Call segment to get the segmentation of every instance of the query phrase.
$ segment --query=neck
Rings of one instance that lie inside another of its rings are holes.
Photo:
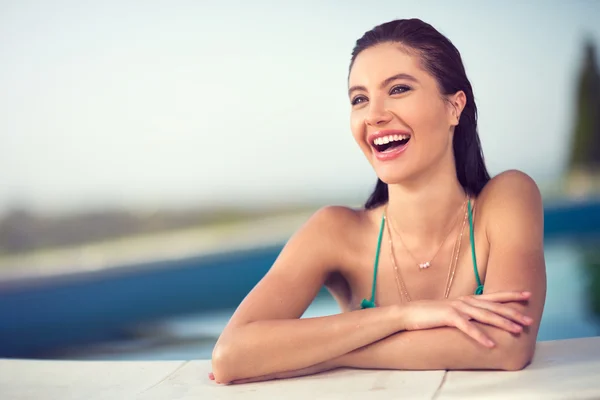
[[[455,168],[443,168],[434,173],[418,177],[410,182],[388,186],[389,196],[387,216],[390,223],[408,237],[412,237],[415,241],[439,242],[445,237],[451,224],[455,222],[459,212],[459,208],[465,201],[466,195],[456,176]]]

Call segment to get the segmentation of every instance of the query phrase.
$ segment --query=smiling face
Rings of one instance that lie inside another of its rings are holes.
[[[408,53],[397,43],[382,43],[366,49],[357,56],[350,72],[349,81],[349,96],[351,104],[351,128],[355,139],[381,180],[389,184],[399,183],[417,176],[422,172],[441,165],[454,169],[454,162],[452,150],[452,137],[454,128],[458,123],[460,112],[463,108],[465,96],[463,92],[447,96],[442,95],[435,78],[421,67],[419,57]]]

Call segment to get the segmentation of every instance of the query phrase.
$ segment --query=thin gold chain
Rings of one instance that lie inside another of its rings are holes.
[[[449,269],[449,274],[444,295],[444,297],[446,300],[449,296],[459,258],[462,241],[462,239],[464,232],[468,215],[468,211],[466,211],[464,216],[460,234],[458,239],[458,243],[455,248],[456,252],[456,257],[454,260],[453,266]],[[454,257],[454,250],[453,255]]]
[[[406,302],[410,302],[411,300],[407,290],[401,277],[401,273],[396,262],[394,252],[394,247],[390,228],[388,223],[388,236],[390,247],[390,256],[394,272],[396,284],[402,301],[402,297]]]
[[[459,212],[454,222],[450,227],[450,228],[442,241],[433,256],[427,261],[420,263],[405,243],[399,230],[394,226],[392,224],[391,219],[389,225],[392,225],[392,228],[397,235],[400,241],[403,246],[407,251],[419,268],[421,270],[429,268],[429,267],[438,254],[444,244],[456,226],[461,217]],[[468,196],[459,208],[459,210],[463,209],[463,208],[467,202]]]
[[[446,286],[444,294],[444,298],[448,298],[448,296],[450,291],[459,257],[462,240],[468,214],[468,211],[465,211],[462,226],[453,248],[448,269],[449,269]],[[396,261],[394,246],[389,225],[388,223],[388,234],[390,246],[390,256],[394,272],[397,288],[402,300],[402,296],[407,302],[411,302],[411,298],[409,294]],[[387,209],[384,218],[387,219]]]

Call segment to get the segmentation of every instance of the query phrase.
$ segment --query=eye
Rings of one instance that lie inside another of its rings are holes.
[[[399,85],[392,87],[390,91],[390,95],[399,94],[401,94],[407,92],[411,90],[411,88],[405,85]]]
[[[351,102],[351,105],[356,105],[365,102],[367,100],[366,97],[362,96],[357,96],[353,98]]]

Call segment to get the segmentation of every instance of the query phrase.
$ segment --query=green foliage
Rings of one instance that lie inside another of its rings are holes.
[[[579,79],[577,96],[576,115],[570,161],[569,165],[570,169],[577,169],[594,170],[600,168],[600,73],[597,65],[595,48],[592,42],[587,42],[585,48],[585,56]]]

